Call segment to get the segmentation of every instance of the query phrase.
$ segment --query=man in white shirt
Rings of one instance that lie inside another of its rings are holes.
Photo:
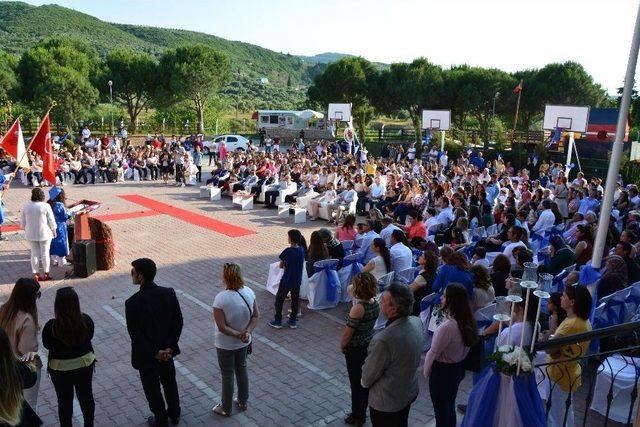
[[[450,224],[455,218],[454,214],[449,203],[449,199],[445,196],[442,196],[440,200],[440,206],[441,210],[437,217],[437,222],[446,226]]]
[[[334,203],[331,203],[327,205],[328,214],[329,218],[329,222],[338,222],[344,211],[348,210],[350,205],[353,201],[357,199],[357,194],[354,188],[353,183],[349,182],[347,184],[347,190],[340,193]],[[336,212],[336,216],[334,220],[333,216],[334,212]]]
[[[516,261],[515,257],[513,253],[514,249],[518,247],[526,247],[525,243],[521,241],[524,234],[524,228],[517,226],[513,226],[507,231],[507,235],[509,239],[508,243],[503,252],[503,253],[511,262],[512,266],[516,266]]]
[[[554,226],[555,220],[555,216],[551,208],[551,203],[552,203],[549,199],[545,199],[541,202],[544,209],[541,213],[536,223],[533,227],[531,231],[541,235],[550,232]]]
[[[82,137],[85,142],[91,137],[91,132],[88,126],[86,125],[85,125],[81,133],[82,133]]]
[[[392,261],[393,271],[397,273],[404,270],[412,267],[413,263],[413,255],[411,249],[403,243],[406,239],[404,232],[401,230],[394,230],[391,235],[391,243],[390,252]]]
[[[425,209],[423,213],[423,217],[426,218],[425,225],[426,230],[428,235],[431,228],[436,225],[439,224],[438,219],[436,216],[436,213],[435,208],[429,207]]]
[[[391,247],[392,243],[391,242],[391,237],[392,233],[396,230],[401,230],[393,224],[393,219],[387,216],[384,216],[381,221],[384,226],[380,233],[380,238],[384,239],[387,247]]]
[[[442,167],[445,168],[447,167],[448,163],[448,158],[447,151],[444,151],[442,155],[440,156],[439,161]]]
[[[359,240],[360,247],[359,252],[363,257],[363,264],[365,265],[372,259],[377,256],[372,247],[373,239],[381,237],[373,229],[373,221],[368,220],[362,225],[364,232]]]
[[[407,159],[410,163],[414,161],[416,157],[416,150],[415,145],[413,142],[407,150]]]
[[[378,174],[377,176],[375,176],[373,184],[369,188],[369,195],[368,200],[374,205],[383,200],[385,196],[386,192],[386,187],[381,183],[381,178]]]

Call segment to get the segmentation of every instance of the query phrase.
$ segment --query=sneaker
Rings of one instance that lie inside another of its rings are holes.
[[[51,281],[52,279],[50,275],[48,274],[50,273],[45,273],[44,278],[41,280],[46,281]]]
[[[296,320],[291,320],[291,319],[287,322],[289,327],[289,328],[293,329],[297,329],[298,325],[298,321]]]
[[[269,321],[269,326],[270,326],[276,329],[282,329],[282,322],[274,319],[270,323]]]

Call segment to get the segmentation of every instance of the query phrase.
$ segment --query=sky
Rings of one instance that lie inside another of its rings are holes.
[[[213,34],[227,39],[244,41],[280,52],[303,55],[313,55],[325,52],[338,52],[362,56],[372,61],[387,63],[409,61],[421,56],[444,67],[460,64],[499,68],[509,72],[530,68],[539,68],[548,63],[573,60],[582,64],[598,83],[614,94],[623,82],[639,0],[391,0],[182,0],[178,1],[160,0],[26,0],[35,5],[54,3],[80,11],[110,22],[185,29]]]

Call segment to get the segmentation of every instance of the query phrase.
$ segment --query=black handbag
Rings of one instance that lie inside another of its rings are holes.
[[[479,372],[482,370],[485,360],[485,340],[483,336],[478,336],[478,341],[474,345],[470,347],[469,351],[463,362],[465,369],[474,372]]]
[[[246,300],[241,293],[237,290],[236,291],[245,303],[249,311],[250,315],[249,324],[251,323],[252,315],[253,314],[251,308]],[[252,348],[253,340],[252,341],[247,347],[247,353],[248,355],[252,354],[253,350]]]

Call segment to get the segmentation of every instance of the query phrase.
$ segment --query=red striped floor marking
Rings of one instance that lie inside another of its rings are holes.
[[[108,214],[91,216],[102,221],[114,221],[132,219],[153,216],[157,216],[163,214],[152,210],[147,210],[143,211],[127,212],[122,213]],[[22,229],[20,224],[10,224],[2,226],[2,232],[16,232]]]
[[[119,195],[119,197],[130,202],[135,203],[159,213],[165,214],[197,226],[231,237],[240,237],[256,233],[254,231],[216,220],[212,218],[183,209],[142,196],[136,195]]]

